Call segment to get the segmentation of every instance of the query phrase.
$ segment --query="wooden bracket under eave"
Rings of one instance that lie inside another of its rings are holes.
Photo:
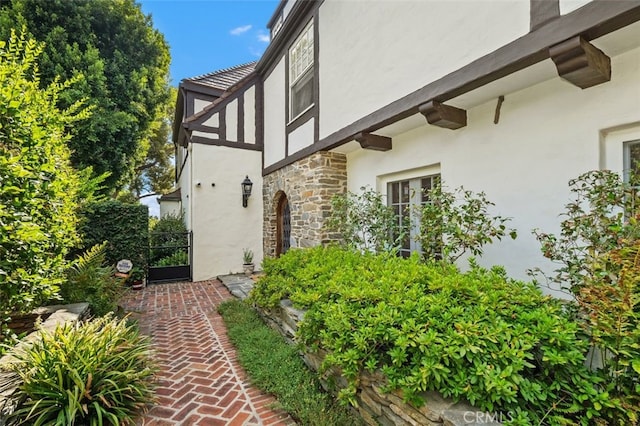
[[[609,81],[611,77],[611,62],[609,57],[579,35],[549,48],[549,54],[556,66],[559,76],[569,82],[583,89],[591,87]]]
[[[442,104],[437,101],[433,100],[419,106],[419,110],[426,118],[429,124],[454,130],[467,126],[467,114],[466,110]]]
[[[354,138],[357,142],[358,141],[363,149],[367,149],[379,151],[387,151],[392,149],[392,138],[363,132],[357,134]]]

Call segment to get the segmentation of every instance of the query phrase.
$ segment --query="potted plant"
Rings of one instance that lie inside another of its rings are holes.
[[[248,249],[244,248],[246,249],[243,249],[243,269],[244,273],[247,277],[252,275],[254,271],[253,254],[252,250]]]
[[[145,280],[145,272],[142,268],[134,267],[129,274],[127,279],[127,283],[131,284],[132,289],[140,289],[144,288]]]

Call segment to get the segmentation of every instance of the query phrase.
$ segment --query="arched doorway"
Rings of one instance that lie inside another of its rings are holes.
[[[291,219],[290,208],[286,194],[282,193],[278,201],[276,209],[277,226],[276,227],[276,256],[286,253],[290,249],[291,226]]]

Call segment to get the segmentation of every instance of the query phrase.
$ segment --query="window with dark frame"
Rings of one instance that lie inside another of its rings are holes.
[[[416,251],[421,252],[420,244],[417,241],[417,236],[421,228],[411,213],[411,209],[430,202],[429,193],[440,182],[440,174],[435,174],[427,176],[406,180],[392,182],[388,183],[387,191],[389,204],[392,208],[396,217],[398,226],[405,231],[405,236],[401,244],[398,255],[404,257],[409,257],[412,252]],[[394,235],[394,239],[398,239],[398,235]]]
[[[304,112],[314,104],[314,25],[310,23],[304,30],[289,50],[290,111],[290,115],[293,120]]]
[[[640,176],[640,140],[636,140],[624,143],[624,178],[627,183],[631,175]]]

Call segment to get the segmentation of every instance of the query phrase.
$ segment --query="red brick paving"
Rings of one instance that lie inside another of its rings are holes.
[[[199,282],[151,285],[140,291],[133,291],[124,302],[125,309],[138,319],[142,333],[152,336],[160,371],[158,375],[157,400],[145,416],[136,423],[142,426],[188,425],[202,426],[217,425],[294,425],[293,420],[283,412],[269,408],[276,400],[252,387],[238,363],[236,351],[228,340],[223,320],[217,312],[217,306],[223,301],[233,297],[219,280]]]

